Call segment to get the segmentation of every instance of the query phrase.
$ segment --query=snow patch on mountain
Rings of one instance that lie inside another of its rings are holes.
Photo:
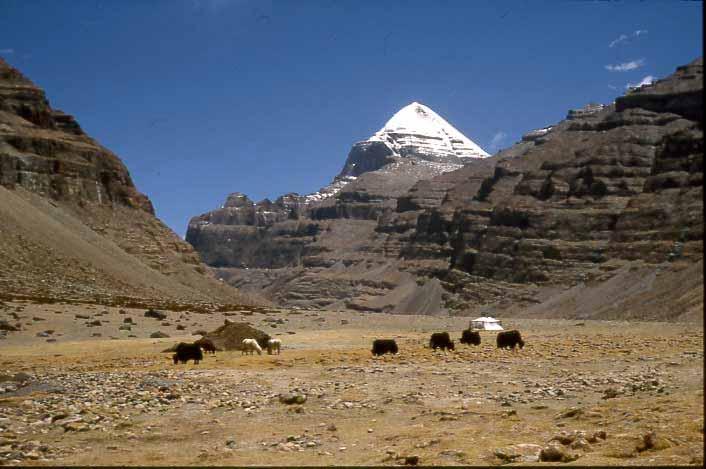
[[[353,176],[346,176],[342,177],[336,177],[332,183],[316,192],[304,196],[304,200],[307,204],[320,201],[335,196],[344,187],[351,182],[355,181],[357,178]]]
[[[468,162],[468,158],[482,158],[491,156],[479,146],[460,132],[430,108],[417,102],[413,102],[396,112],[379,131],[367,140],[354,144],[342,171],[331,184],[314,193],[302,196],[306,204],[322,201],[336,195],[343,187],[356,180],[358,176],[371,171],[395,172],[403,167],[420,177],[430,177],[458,169]],[[403,159],[407,162],[402,166],[399,159]]]
[[[464,158],[481,158],[490,156],[481,147],[460,132],[430,108],[417,102],[413,102],[400,110],[379,130],[367,141],[380,141],[388,145],[397,156],[405,156],[416,153],[422,153],[432,156],[452,156]]]

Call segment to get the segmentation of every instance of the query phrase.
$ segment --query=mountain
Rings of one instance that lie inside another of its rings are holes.
[[[314,193],[302,196],[295,193],[284,194],[273,202],[268,199],[255,203],[242,193],[230,194],[221,208],[193,218],[189,223],[186,240],[197,248],[207,264],[217,267],[255,266],[264,268],[293,266],[298,264],[302,253],[300,244],[289,242],[291,229],[298,233],[315,233],[329,220],[346,219],[373,222],[396,205],[397,197],[402,196],[418,181],[460,168],[470,161],[487,156],[484,151],[429,108],[415,102],[403,108],[388,121],[383,128],[367,140],[354,144],[341,171],[328,186]],[[278,237],[281,230],[287,238],[262,244],[262,237]]]
[[[414,101],[400,110],[377,132],[367,140],[355,144],[350,152],[339,178],[350,176],[356,177],[366,172],[377,170],[397,158],[406,157],[418,159],[428,164],[435,163],[447,171],[462,167],[466,158],[482,158],[490,156],[476,144],[461,133],[431,109]]]
[[[486,152],[428,107],[416,102],[413,102],[396,113],[369,141],[381,141],[385,143],[397,154],[402,156],[413,155],[427,155],[440,158],[454,156],[461,158],[474,157],[485,157],[489,156]]]
[[[703,64],[700,58],[651,85],[635,89],[608,105],[592,104],[568,112],[566,120],[528,132],[519,143],[491,157],[469,153],[474,147],[456,136],[449,125],[416,102],[401,111],[372,138],[354,145],[334,185],[308,197],[291,193],[276,200],[254,203],[241,194],[232,195],[223,208],[192,218],[186,237],[220,278],[247,291],[260,291],[278,304],[382,312],[527,315],[558,317],[670,319],[702,318],[703,288]]]
[[[118,157],[87,135],[73,117],[51,107],[43,91],[0,57],[0,292],[3,297],[19,297],[48,301],[71,300],[115,304],[182,304],[216,302],[238,303],[251,302],[248,297],[217,281],[201,262],[197,253],[157,218],[149,198],[137,190],[126,167]]]

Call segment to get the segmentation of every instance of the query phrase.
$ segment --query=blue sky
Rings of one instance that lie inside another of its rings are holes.
[[[310,193],[327,184],[340,171],[351,145],[377,131],[398,109],[415,100],[426,104],[491,153],[518,140],[524,132],[562,120],[567,110],[592,102],[610,103],[628,84],[668,75],[677,67],[702,55],[702,4],[698,2],[406,1],[184,0],[162,1],[0,0],[0,54],[45,90],[53,106],[76,116],[85,131],[123,158],[138,188],[152,199],[159,217],[182,236],[190,217],[220,206],[228,193],[240,190],[256,200],[289,192]]]

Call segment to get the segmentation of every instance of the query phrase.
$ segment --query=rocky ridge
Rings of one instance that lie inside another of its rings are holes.
[[[216,301],[236,303],[247,300],[234,290],[217,282],[201,263],[198,254],[157,218],[149,198],[137,190],[126,167],[117,156],[87,135],[72,116],[50,107],[45,92],[0,58],[0,222],[0,289],[5,297],[21,297],[48,300],[68,299],[116,304],[162,302],[203,302]]]

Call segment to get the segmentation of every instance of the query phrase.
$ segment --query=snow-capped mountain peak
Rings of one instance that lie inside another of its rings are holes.
[[[399,110],[383,127],[367,141],[380,141],[386,143],[395,154],[406,156],[410,154],[423,153],[432,156],[452,156],[464,158],[469,157],[480,158],[490,156],[481,147],[460,132],[430,108],[418,102],[414,102]]]

